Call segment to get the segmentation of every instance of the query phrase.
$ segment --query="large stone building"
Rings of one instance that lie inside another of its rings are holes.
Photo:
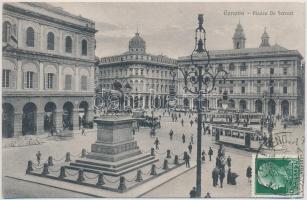
[[[173,84],[173,78],[171,71],[177,72],[177,61],[162,55],[153,55],[146,53],[146,43],[139,33],[137,32],[133,38],[129,42],[129,50],[123,54],[101,58],[99,65],[99,83],[102,89],[114,89],[113,84],[116,79],[119,82],[124,86],[128,83],[132,89],[128,98],[126,98],[125,104],[132,108],[151,108],[151,106],[155,106],[155,108],[162,108],[166,107],[168,96],[172,85],[177,85],[177,77],[175,77]]]
[[[225,50],[215,50],[209,51],[212,66],[217,68],[221,67],[230,73],[225,85],[222,80],[217,80],[216,89],[206,97],[204,104],[214,109],[222,107],[222,93],[227,89],[230,108],[231,107],[237,110],[269,114],[268,113],[277,115],[302,117],[304,114],[304,103],[303,99],[304,85],[304,69],[302,63],[302,55],[296,50],[289,50],[277,44],[270,45],[269,40],[269,35],[265,29],[260,39],[260,44],[258,48],[245,48],[246,38],[241,24],[238,24],[233,37],[233,49]],[[196,96],[184,92],[183,90],[179,90],[179,104],[186,108],[193,109],[197,108],[194,97]],[[191,65],[191,56],[178,58],[178,66]],[[181,79],[179,88],[183,88]]]
[[[3,6],[3,39],[2,47],[3,51],[2,72],[2,89],[3,93],[2,104],[3,111],[2,120],[2,133],[3,137],[12,137],[30,134],[40,134],[50,130],[52,126],[58,130],[78,130],[80,123],[85,123],[91,121],[92,117],[92,98],[94,94],[95,35],[96,31],[94,22],[80,16],[73,15],[60,8],[52,6],[46,3],[28,3],[5,3]]]

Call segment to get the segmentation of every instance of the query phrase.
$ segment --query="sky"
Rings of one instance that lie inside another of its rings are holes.
[[[235,29],[239,21],[243,27],[246,38],[246,48],[250,48],[259,47],[265,26],[270,37],[270,44],[272,45],[276,43],[288,49],[297,50],[303,55],[305,55],[305,17],[304,4],[300,3],[284,3],[280,2],[272,3],[236,3],[232,2],[224,3],[220,2],[216,3],[208,2],[203,3],[197,2],[191,3],[183,2],[179,3],[145,2],[122,3],[106,2],[96,2],[80,3],[51,3],[52,5],[60,7],[73,14],[81,15],[94,21],[97,30],[96,37],[97,45],[96,52],[96,56],[101,57],[116,55],[126,52],[128,49],[128,43],[138,29],[140,35],[146,42],[146,52],[152,54],[158,55],[162,54],[174,58],[189,55],[194,48],[194,31],[197,26],[197,14],[204,14],[204,27],[207,33],[207,50],[212,50],[233,49],[232,39]],[[241,15],[229,15],[224,13],[232,12],[241,13]],[[265,12],[272,13],[272,15],[256,15],[261,13]],[[286,11],[290,15],[280,15]]]

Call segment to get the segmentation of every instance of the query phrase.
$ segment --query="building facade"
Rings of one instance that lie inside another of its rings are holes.
[[[2,137],[13,137],[31,134],[41,134],[48,131],[52,128],[60,131],[65,130],[78,130],[80,125],[92,121],[93,116],[92,111],[92,98],[94,94],[95,62],[95,23],[80,16],[76,16],[69,13],[60,8],[52,6],[46,3],[32,3],[7,3],[3,4],[3,30],[2,47],[3,51],[2,72],[2,89],[3,93],[2,104]]]
[[[162,55],[153,55],[146,53],[146,43],[139,33],[137,32],[133,38],[129,42],[129,50],[123,54],[101,58],[99,65],[99,83],[101,88],[106,89],[114,89],[113,84],[116,79],[119,82],[124,86],[128,83],[132,89],[129,96],[125,101],[125,105],[134,108],[152,108],[153,106],[156,108],[165,108],[167,103],[170,90],[173,86],[177,86],[177,72],[173,76],[170,72],[176,72],[177,68],[177,61]]]
[[[258,48],[245,48],[246,39],[242,25],[238,24],[233,37],[233,49],[227,50],[215,50],[209,51],[211,65],[215,68],[221,67],[229,73],[226,83],[219,78],[216,82],[216,86],[214,91],[206,96],[204,101],[204,105],[214,109],[222,107],[222,95],[225,90],[228,92],[229,106],[237,110],[276,115],[302,117],[304,116],[304,102],[303,98],[304,90],[304,68],[302,64],[302,56],[297,50],[289,50],[277,44],[270,45],[269,40],[269,36],[266,29],[260,39],[260,44]],[[197,108],[195,99],[193,95],[186,93],[181,89],[179,92],[179,105],[190,109]],[[178,58],[178,66],[189,66],[191,63],[191,56]],[[182,75],[179,79],[180,88],[183,88]],[[195,62],[204,63],[204,58]]]

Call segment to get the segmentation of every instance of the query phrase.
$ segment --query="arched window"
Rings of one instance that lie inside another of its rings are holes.
[[[82,55],[87,55],[87,41],[86,40],[82,40]]]
[[[26,43],[28,47],[34,47],[34,40],[35,38],[34,33],[34,29],[32,27],[28,27],[30,28],[27,28],[26,35],[27,36],[26,39]]]
[[[11,34],[11,24],[9,22],[5,21],[3,24],[3,28],[2,41],[4,42],[8,42]]]
[[[72,40],[70,36],[67,36],[65,40],[65,51],[68,53],[72,53]]]
[[[54,50],[54,34],[51,32],[49,32],[47,36],[47,49],[50,50]]]

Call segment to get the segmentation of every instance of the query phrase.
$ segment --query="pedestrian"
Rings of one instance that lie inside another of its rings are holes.
[[[181,122],[182,128],[184,125],[184,120],[182,118]]]
[[[231,177],[232,179],[231,172],[231,168],[228,168],[227,179],[227,184],[231,184]]]
[[[40,165],[41,155],[42,155],[40,151],[39,150],[36,154],[36,157],[38,165]]]
[[[211,198],[211,196],[209,192],[207,192],[204,198]]]
[[[190,139],[191,137],[191,141],[190,141],[193,145],[194,143],[194,137],[192,133]]]
[[[186,151],[184,153],[184,158],[183,159],[185,162],[187,168],[190,168],[190,162],[189,164],[190,158],[190,157]]]
[[[51,131],[51,136],[53,136],[54,132],[54,128],[52,127],[51,126],[50,133]]]
[[[182,138],[182,142],[185,143],[185,134],[183,132]]]
[[[215,167],[212,172],[213,187],[216,187],[217,185],[218,179],[219,171],[217,167]]]
[[[191,120],[190,122],[191,128],[193,124],[193,120]]]
[[[206,154],[204,149],[202,152],[202,161],[205,162],[205,156]]]
[[[208,153],[210,162],[211,162],[211,156],[213,155],[213,151],[211,147],[209,147],[209,149]]]
[[[135,136],[135,128],[132,129],[133,137]]]
[[[157,136],[154,143],[156,147],[156,149],[159,149],[159,145],[160,143],[158,138]]]
[[[190,155],[192,152],[192,144],[190,143],[188,147]]]
[[[193,188],[190,192],[190,198],[196,198],[196,189],[194,186]]]
[[[222,189],[223,187],[223,181],[225,177],[225,173],[224,170],[220,169],[219,172],[220,186]]]
[[[246,176],[248,179],[248,183],[251,183],[252,172],[252,168],[249,166],[248,165],[246,172]]]
[[[85,130],[83,126],[82,127],[82,135],[86,136],[85,135]]]
[[[169,134],[170,136],[170,140],[174,139],[173,138],[173,134],[174,134],[172,129],[171,129]]]
[[[229,169],[231,166],[231,157],[229,155],[227,159],[227,165]]]

